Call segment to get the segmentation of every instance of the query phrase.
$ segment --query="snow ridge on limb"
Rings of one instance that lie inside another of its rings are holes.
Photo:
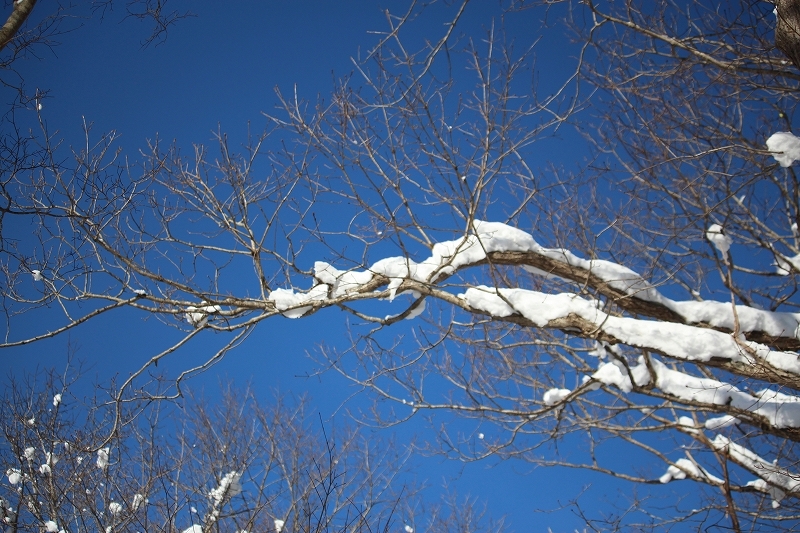
[[[711,329],[683,324],[609,315],[598,309],[595,302],[568,293],[551,294],[521,289],[500,289],[483,286],[468,289],[460,295],[466,309],[485,313],[498,318],[522,317],[530,326],[581,331],[582,336],[626,345],[659,353],[665,356],[684,361],[695,361],[721,367],[740,375],[761,379],[800,390],[800,361],[795,353],[776,351],[762,344],[734,338],[729,334]]]
[[[687,417],[682,417],[681,424],[686,432],[715,451],[722,453],[731,461],[757,477],[739,488],[739,490],[755,490],[769,495],[772,499],[772,506],[775,510],[781,506],[781,501],[788,496],[796,496],[800,491],[800,474],[777,466],[777,461],[769,461],[747,448],[723,435],[716,435],[713,439],[709,439],[702,431],[689,427],[691,419],[683,420]],[[690,479],[712,485],[722,486],[726,481],[713,475],[700,465],[693,459],[682,458],[669,465],[666,473],[659,478],[660,483],[668,483],[674,480]]]
[[[750,481],[747,485],[770,495],[773,499],[772,508],[780,507],[780,501],[788,494],[796,495],[800,490],[800,475],[779,467],[774,463],[766,460],[750,450],[722,435],[718,435],[709,443],[713,448],[726,453],[731,460],[758,477],[757,481]]]
[[[318,261],[314,266],[315,284],[309,291],[299,292],[289,289],[274,290],[269,298],[280,313],[296,319],[315,307],[327,307],[359,297],[374,297],[375,291],[385,289],[391,302],[400,290],[415,290],[424,295],[446,300],[467,310],[536,327],[580,331],[582,336],[652,351],[677,360],[702,362],[741,375],[800,390],[800,361],[795,353],[772,348],[797,344],[798,314],[766,311],[737,304],[735,318],[731,303],[715,302],[675,301],[665,297],[634,271],[613,262],[581,259],[567,250],[542,248],[530,234],[502,223],[474,221],[474,233],[458,239],[435,244],[430,257],[420,262],[404,257],[384,258],[365,270],[340,271],[328,263]],[[633,304],[638,312],[652,305],[671,314],[672,320],[666,320],[656,312],[653,320],[610,315],[598,309],[597,303],[569,293],[551,294],[521,289],[507,289],[484,286],[468,288],[459,297],[431,286],[460,269],[495,262],[541,268],[541,258],[547,259],[550,266],[561,265],[556,275],[589,284],[601,294],[615,295],[615,303],[624,309]],[[748,337],[765,338],[775,341],[768,344],[730,335],[727,330],[734,330],[736,317],[741,331]]]
[[[376,282],[379,277],[386,278],[390,302],[404,280],[432,283],[462,268],[490,263],[524,266],[536,273],[555,276],[590,286],[600,294],[613,300],[616,305],[625,310],[662,321],[707,326],[727,332],[734,331],[738,317],[738,331],[745,334],[751,340],[783,350],[798,349],[800,345],[795,333],[800,323],[800,314],[768,311],[741,305],[736,306],[735,318],[731,303],[711,301],[677,301],[666,297],[634,271],[622,265],[604,260],[580,258],[568,250],[541,247],[529,233],[502,223],[474,220],[472,234],[452,241],[445,241],[434,245],[431,256],[420,263],[403,256],[386,258],[375,263],[368,269],[360,271],[341,271],[324,262],[315,262],[314,271],[316,280],[332,289],[330,297],[336,298],[363,291],[366,286]],[[307,293],[293,293],[301,296],[279,295],[283,302],[288,302],[288,298],[295,298],[294,305],[322,298],[318,288]]]
[[[752,393],[743,391],[728,383],[704,377],[697,377],[684,372],[669,368],[663,363],[652,357],[646,361],[644,356],[640,356],[636,365],[627,368],[618,361],[604,362],[590,378],[606,385],[614,386],[626,393],[630,393],[636,388],[654,387],[674,401],[688,405],[700,405],[712,407],[720,411],[734,413],[736,417],[730,415],[708,419],[705,424],[708,429],[717,429],[743,421],[752,425],[762,427],[766,432],[778,433],[793,440],[800,440],[800,432],[795,430],[800,427],[800,397],[792,396],[768,389]]]

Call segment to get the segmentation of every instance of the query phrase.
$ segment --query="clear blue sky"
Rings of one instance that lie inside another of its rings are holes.
[[[66,145],[81,146],[83,119],[92,124],[96,134],[115,129],[127,156],[134,160],[139,149],[156,136],[188,148],[194,143],[211,143],[219,127],[235,141],[243,140],[250,122],[256,132],[266,123],[260,112],[273,110],[276,103],[274,88],[290,93],[296,84],[299,95],[311,100],[329,93],[336,79],[353,71],[352,57],[363,55],[377,40],[370,31],[387,29],[385,9],[398,13],[406,9],[406,2],[289,0],[261,2],[184,2],[195,15],[171,28],[166,42],[143,49],[139,44],[149,30],[133,20],[121,22],[122,12],[108,12],[101,24],[97,17],[74,21],[77,29],[60,37],[61,44],[15,66],[30,88],[45,90],[43,116],[51,130],[58,130]],[[321,413],[330,414],[352,392],[341,379],[331,374],[312,379],[302,378],[316,367],[305,355],[321,342],[342,345],[347,341],[344,316],[334,310],[301,320],[271,320],[261,326],[242,347],[227,356],[212,372],[194,380],[190,386],[212,389],[220,376],[250,383],[266,397],[271,389],[310,393]],[[615,491],[628,488],[602,477],[582,472],[538,469],[520,463],[442,464],[437,460],[426,460],[424,471],[431,485],[440,486],[443,481],[488,503],[492,516],[507,515],[513,531],[570,531],[581,524],[570,513],[536,514],[532,511],[554,509],[579,495],[586,485],[594,484],[590,498],[615,497]],[[68,344],[77,347],[77,358],[88,363],[91,379],[102,381],[116,374],[124,377],[156,351],[167,347],[176,333],[131,311],[120,311],[54,340],[3,352],[6,368],[15,373],[65,365]],[[563,79],[573,64],[566,38],[554,31],[540,46],[537,55],[543,85]],[[496,1],[472,1],[457,33],[480,40],[491,23],[501,24]],[[425,38],[438,38],[451,7],[437,4],[415,24],[407,37],[416,49]],[[508,30],[522,46],[534,39],[527,12],[508,21]],[[23,329],[37,330],[51,318],[48,311],[27,315]],[[422,438],[432,437],[421,421],[399,429],[404,438],[417,431]],[[184,354],[163,364],[177,368],[192,362],[192,354]],[[11,229],[23,239],[33,229],[22,225]],[[36,8],[45,12],[46,2]]]

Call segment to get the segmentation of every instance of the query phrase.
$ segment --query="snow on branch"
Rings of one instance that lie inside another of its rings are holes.
[[[762,492],[770,494],[773,499],[773,507],[778,507],[782,499],[788,494],[796,494],[800,489],[800,475],[779,467],[774,463],[766,460],[750,450],[734,442],[722,435],[717,435],[711,443],[712,448],[727,453],[732,460],[759,478],[747,484]]]
[[[739,339],[734,339],[732,335],[711,329],[682,324],[608,315],[596,307],[597,303],[569,293],[552,294],[522,289],[500,289],[484,286],[467,289],[460,297],[469,308],[497,317],[522,316],[535,326],[582,331],[583,335],[653,351],[675,359],[708,363],[717,363],[721,361],[738,364],[739,368],[730,370],[742,373],[769,370],[787,374],[786,384],[797,388],[800,375],[800,361],[795,353],[775,351],[764,345]]]
[[[772,428],[800,428],[800,398],[768,389],[752,393],[742,391],[730,384],[713,379],[696,377],[684,372],[668,368],[664,363],[653,358],[646,362],[643,356],[638,359],[637,364],[628,369],[617,361],[602,363],[591,378],[608,385],[614,386],[625,392],[630,392],[636,387],[642,388],[652,385],[670,397],[689,404],[713,407],[725,406],[741,415],[751,415],[753,423],[765,422]],[[707,420],[706,427],[710,429],[717,429],[738,420],[733,417],[720,417]]]
[[[772,135],[767,139],[766,143],[769,151],[773,152],[773,156],[778,163],[783,167],[790,167],[796,160],[800,160],[800,138],[789,132],[779,132]]]
[[[434,244],[430,257],[420,262],[401,256],[382,259],[363,271],[342,271],[325,262],[315,262],[314,274],[318,284],[305,293],[283,288],[272,292],[269,298],[284,315],[294,318],[300,317],[310,309],[306,304],[323,301],[328,297],[341,299],[353,294],[372,291],[385,284],[391,302],[405,279],[429,284],[453,274],[459,269],[487,263],[522,265],[534,273],[557,276],[591,286],[623,308],[658,319],[687,324],[700,324],[729,331],[734,331],[738,317],[738,330],[743,333],[758,333],[756,340],[782,338],[787,340],[778,346],[800,347],[794,333],[800,324],[800,314],[762,310],[738,304],[734,311],[731,303],[711,301],[677,301],[666,297],[634,271],[611,261],[582,259],[566,249],[541,247],[529,233],[502,223],[474,220],[473,233],[459,239]]]
[[[725,482],[712,474],[692,460],[685,458],[681,458],[675,462],[675,464],[669,466],[666,473],[659,478],[660,483],[667,483],[673,480],[679,480],[684,479],[688,476],[692,479],[710,483],[716,485],[721,485]]]

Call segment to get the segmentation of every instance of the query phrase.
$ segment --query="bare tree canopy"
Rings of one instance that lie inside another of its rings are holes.
[[[184,379],[204,371],[243,342],[260,323],[328,313],[348,326],[349,347],[323,346],[316,354],[320,369],[339,373],[374,399],[374,408],[352,413],[360,423],[387,426],[422,414],[455,413],[466,421],[429,439],[431,450],[459,460],[516,459],[535,465],[585,468],[629,481],[639,491],[625,516],[581,516],[594,529],[720,528],[781,531],[800,527],[800,357],[800,184],[792,163],[800,159],[800,138],[792,134],[800,77],[794,56],[796,2],[759,2],[514,2],[503,5],[481,35],[464,35],[460,27],[473,5],[466,1],[446,5],[439,32],[418,42],[406,33],[432,12],[412,2],[407,12],[387,14],[387,27],[330,94],[310,102],[291,89],[277,91],[278,109],[266,114],[267,126],[238,147],[220,130],[216,146],[195,146],[192,152],[154,139],[142,153],[125,157],[113,133],[97,134],[86,127],[84,147],[67,151],[43,119],[29,136],[19,129],[4,137],[2,231],[10,218],[35,223],[37,239],[29,246],[3,236],[2,293],[7,322],[5,350],[57,336],[125,307],[181,333],[180,341],[153,354],[115,390],[116,414],[107,438],[121,430],[128,405],[182,396]],[[158,363],[183,351],[207,348],[202,361],[172,376],[168,388],[152,388],[148,376]],[[558,81],[538,76],[540,58],[568,31],[573,36],[568,75]],[[649,506],[649,495],[674,482],[692,486],[693,508]],[[60,309],[60,317],[21,337],[15,325],[45,308]],[[650,461],[619,469],[612,456],[636,451]],[[539,27],[513,32],[513,21],[522,16],[542,21]],[[574,453],[560,454],[561,443],[578,444]]]
[[[227,386],[218,405],[192,397],[180,407],[161,404],[146,410],[104,447],[95,447],[107,421],[102,404],[84,404],[65,390],[75,382],[65,382],[52,374],[46,381],[7,388],[3,397],[7,410],[2,425],[1,457],[6,482],[0,489],[0,518],[6,531],[98,531],[199,532],[244,531],[295,532],[378,531],[401,527],[461,533],[504,530],[502,523],[485,520],[478,506],[452,495],[439,502],[422,503],[420,488],[409,474],[411,454],[352,428],[326,429],[308,411],[307,400],[277,397],[264,407],[251,391]]]

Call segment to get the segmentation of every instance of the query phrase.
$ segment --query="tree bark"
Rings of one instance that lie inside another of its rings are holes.
[[[33,10],[36,0],[15,0],[13,10],[7,21],[0,29],[0,51],[13,39],[27,18]]]
[[[800,0],[776,0],[777,18],[777,24],[775,36],[776,47],[783,52],[792,62],[798,68],[800,68]]]

